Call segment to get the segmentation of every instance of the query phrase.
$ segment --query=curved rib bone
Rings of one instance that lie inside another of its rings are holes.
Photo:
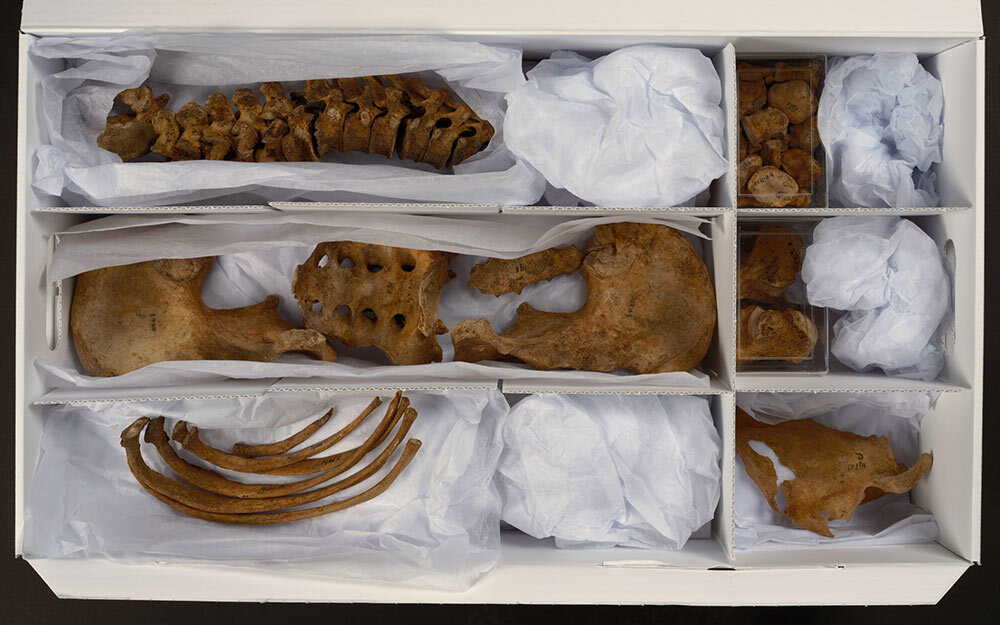
[[[131,424],[121,433],[121,444],[125,449],[130,470],[143,488],[160,501],[181,512],[204,520],[236,524],[259,525],[293,521],[316,517],[349,508],[374,498],[386,490],[406,467],[420,448],[421,442],[416,439],[410,439],[397,462],[386,476],[374,486],[354,496],[328,504],[307,509],[260,513],[218,513],[201,510],[178,501],[156,487],[173,492],[173,485],[183,486],[148,467],[142,457],[139,436],[150,420],[144,416]],[[231,500],[241,504],[254,504],[262,500]]]
[[[381,403],[377,396],[354,420],[342,429],[323,440],[290,454],[286,454],[261,458],[247,458],[231,454],[207,445],[201,440],[196,426],[189,427],[186,421],[179,421],[175,426],[172,436],[186,450],[219,467],[247,473],[263,473],[287,465],[296,463],[333,446],[342,440],[367,418]],[[391,404],[390,411],[395,407]],[[393,400],[394,405],[398,398]]]
[[[362,482],[380,469],[405,437],[416,416],[416,414],[404,420],[398,434],[373,463],[349,477],[330,485],[309,492],[264,498],[245,499],[230,497],[203,490],[199,490],[173,480],[151,469],[144,462],[135,464],[134,472],[141,483],[178,502],[202,511],[229,514],[239,514],[269,512],[300,506],[320,500]],[[135,452],[140,454],[138,440],[136,433]]]
[[[330,420],[332,413],[332,409],[324,415],[298,432],[281,441],[265,444],[255,444],[237,443],[233,445],[231,453],[242,457],[259,457],[280,454],[288,451],[309,438]]]
[[[188,482],[205,490],[232,497],[243,498],[268,498],[300,492],[329,480],[338,474],[334,469],[303,480],[288,483],[254,484],[231,480],[214,471],[191,464],[181,458],[170,444],[166,433],[163,428],[164,417],[158,417],[146,428],[145,441],[154,445],[161,456],[171,469]]]

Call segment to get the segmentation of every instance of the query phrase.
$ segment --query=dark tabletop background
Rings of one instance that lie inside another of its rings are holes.
[[[985,386],[983,476],[982,565],[971,567],[938,605],[913,607],[737,608],[543,606],[467,606],[246,604],[58,600],[26,562],[13,556],[14,355],[15,211],[17,84],[17,34],[20,21],[20,1],[0,0],[1,47],[0,52],[0,168],[3,176],[0,191],[0,279],[4,296],[0,301],[0,387],[4,410],[0,411],[0,529],[0,624],[45,623],[123,623],[148,625],[238,621],[242,624],[340,621],[344,623],[469,623],[494,625],[525,622],[617,623],[641,624],[679,621],[701,623],[881,623],[914,623],[940,621],[949,625],[996,621],[995,604],[1000,597],[1000,526],[998,483],[998,456],[990,452],[1000,448],[997,404],[1000,398],[992,373],[1000,351],[994,314],[1000,312],[997,282],[991,279],[998,267],[998,256],[993,252],[992,239],[1000,235],[1000,167],[998,121],[1000,114],[998,54],[1000,43],[1000,1],[983,0],[983,21],[987,37],[986,100],[986,291]]]

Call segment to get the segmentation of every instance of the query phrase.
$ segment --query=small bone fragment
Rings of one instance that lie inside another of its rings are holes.
[[[818,330],[809,318],[797,310],[768,310],[755,305],[748,305],[741,309],[739,360],[743,362],[775,358],[799,364],[810,354],[818,338]]]
[[[335,360],[335,354],[323,336],[314,330],[297,329],[277,314],[278,297],[270,296],[257,305],[238,309],[220,310],[207,308],[201,298],[202,286],[214,259],[208,257],[191,259],[166,259],[98,269],[78,275],[71,309],[70,326],[76,351],[85,370],[93,376],[117,376],[153,363],[168,360],[240,360],[273,361],[280,354],[291,351],[307,352],[325,360]]]
[[[801,269],[804,256],[804,243],[798,232],[793,228],[785,226],[766,226],[761,228],[748,255],[741,262],[739,272],[739,298],[777,304],[784,300],[786,290],[794,283]]]
[[[782,155],[787,146],[787,135],[783,135],[784,139],[780,138],[774,138],[766,140],[761,144],[761,149],[760,153],[764,166],[778,167],[781,165]]]
[[[744,188],[749,178],[752,174],[763,166],[762,156],[758,154],[752,154],[743,159],[738,166],[738,180],[740,189]]]
[[[779,515],[783,513],[797,526],[828,537],[834,537],[827,520],[850,520],[856,508],[888,493],[903,493],[912,489],[933,465],[933,456],[924,452],[911,469],[896,461],[889,440],[883,436],[862,436],[829,428],[809,419],[794,419],[771,425],[756,420],[741,409],[737,409],[736,432],[736,449],[742,459],[748,475],[763,492],[773,510]],[[751,440],[764,443],[774,452],[781,464],[793,471],[796,478],[779,483],[772,459],[755,452],[750,445]],[[779,510],[776,499],[779,487],[788,502],[784,511]]]
[[[704,263],[683,235],[663,225],[623,222],[596,226],[594,239],[587,250],[579,270],[588,287],[587,300],[579,311],[568,313],[549,313],[535,310],[526,303],[519,306],[516,322],[499,336],[485,319],[465,319],[452,329],[456,360],[471,362],[498,359],[505,356],[517,357],[535,369],[565,368],[604,371],[626,369],[640,373],[689,370],[703,360],[714,333],[716,315],[714,290]]]
[[[818,117],[814,115],[801,124],[791,125],[789,129],[790,141],[790,146],[794,148],[799,148],[811,154],[814,150],[820,146],[820,136],[818,130],[817,121]]]
[[[785,113],[790,124],[799,124],[804,122],[817,111],[818,101],[809,83],[801,80],[792,80],[787,82],[777,82],[769,87],[767,101],[769,106]]]
[[[757,170],[750,178],[746,185],[758,203],[768,207],[783,207],[792,202],[799,186],[791,176],[776,167],[768,166]]]
[[[764,107],[767,102],[767,88],[762,77],[755,80],[742,79],[739,81],[738,94],[738,107],[740,117],[757,111]]]
[[[790,64],[780,61],[775,64],[774,81],[778,83],[795,80],[801,80],[809,83],[812,89],[816,89],[819,85],[821,77],[822,65],[818,60],[809,60],[798,64]]]
[[[800,190],[807,190],[812,187],[812,183],[822,175],[822,166],[806,152],[799,149],[792,149],[787,151],[782,155],[781,162],[781,168],[794,178]]]
[[[298,432],[280,441],[264,444],[255,444],[237,443],[233,445],[231,453],[243,457],[259,457],[285,453],[309,438],[329,421],[332,416],[332,409],[325,414]]]
[[[742,118],[741,123],[750,145],[758,145],[768,139],[786,134],[789,120],[785,113],[777,109],[769,107]]]
[[[320,441],[293,453],[259,458],[249,458],[231,454],[207,445],[201,440],[196,426],[190,426],[186,421],[179,421],[175,426],[171,437],[186,450],[204,460],[222,468],[248,473],[261,473],[303,460],[332,447],[342,440],[357,427],[380,405],[381,401],[376,397],[353,421],[337,432]],[[398,401],[398,396],[390,405],[387,411],[387,417],[392,414]]]
[[[158,134],[154,128],[152,122],[157,113],[165,108],[170,96],[165,94],[155,98],[151,89],[147,84],[136,88],[124,90],[114,98],[131,109],[132,113],[109,116],[105,130],[97,139],[98,147],[119,154],[123,161],[133,160],[147,154],[157,139]]]
[[[579,267],[583,256],[574,245],[563,248],[553,248],[514,259],[506,259],[492,258],[472,268],[469,284],[484,293],[496,296],[505,293],[515,293],[520,294],[524,287],[559,276],[572,273]]]
[[[768,83],[774,82],[775,67],[769,67],[757,66],[751,63],[744,61],[737,63],[737,74],[740,81],[749,81],[761,79]]]

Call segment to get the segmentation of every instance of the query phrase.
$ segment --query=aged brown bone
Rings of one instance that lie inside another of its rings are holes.
[[[296,268],[292,288],[302,313],[305,325],[352,347],[374,346],[382,350],[393,364],[422,364],[440,361],[443,354],[435,336],[447,332],[447,327],[438,319],[438,305],[442,288],[455,275],[447,269],[454,254],[438,251],[418,250],[352,242],[320,243],[306,262]]]
[[[786,82],[775,82],[768,90],[767,100],[768,106],[781,111],[786,115],[790,124],[801,124],[817,112],[818,101],[813,90],[808,82],[801,80],[791,80]]]
[[[574,245],[563,248],[553,248],[514,259],[489,258],[486,262],[473,266],[468,284],[487,294],[498,296],[504,293],[520,293],[526,286],[574,272],[582,261],[583,255]]]
[[[201,441],[197,428],[182,420],[176,423],[171,437],[186,450],[204,460],[222,468],[248,473],[261,473],[303,460],[332,447],[345,438],[356,428],[382,403],[377,396],[356,418],[340,430],[318,442],[292,453],[255,458],[250,458],[225,452],[210,446]],[[387,420],[394,414],[399,400],[398,395],[390,404],[386,413]]]
[[[468,105],[457,100],[444,89],[429,89],[420,79],[391,76],[307,80],[305,90],[288,98],[279,82],[263,82],[259,88],[265,99],[264,105],[248,88],[235,90],[231,103],[220,93],[210,95],[204,109],[191,101],[175,114],[163,108],[168,97],[154,98],[148,85],[119,93],[118,100],[133,110],[131,114],[109,115],[104,133],[97,139],[100,147],[116,153],[126,162],[153,151],[171,160],[209,159],[265,162],[286,161],[318,161],[326,152],[354,150],[391,157],[395,151],[399,156],[441,168],[457,165],[485,148],[495,132],[491,124],[477,116]]]
[[[740,118],[741,117],[760,110],[767,102],[767,88],[763,78],[759,78],[755,80],[743,79],[739,80],[738,95],[738,106]]]
[[[766,226],[761,228],[748,255],[741,261],[739,273],[739,298],[774,304],[784,301],[786,291],[795,281],[801,269],[804,256],[804,242],[796,229],[785,226]]]
[[[751,362],[762,359],[779,359],[800,364],[812,351],[818,339],[818,330],[811,320],[798,310],[770,310],[754,305],[748,305],[741,308],[739,352],[738,357],[741,362]]]
[[[265,444],[257,444],[237,443],[233,445],[231,453],[243,457],[259,457],[285,453],[309,438],[332,418],[332,409],[302,429],[283,440]]]
[[[759,422],[741,409],[737,409],[736,434],[736,449],[744,463],[747,473],[765,495],[771,508],[781,516],[776,499],[779,487],[787,502],[784,513],[794,524],[821,535],[833,537],[827,520],[850,520],[856,508],[888,493],[904,493],[913,488],[933,464],[933,456],[924,452],[911,469],[896,461],[888,439],[883,436],[862,436],[829,428],[809,419],[790,420],[774,425]],[[764,443],[774,452],[780,463],[795,473],[795,479],[778,484],[776,470],[771,459],[754,451],[750,445],[751,440]]]
[[[807,152],[799,149],[790,149],[782,154],[781,159],[780,167],[795,179],[800,191],[810,189],[813,182],[819,178],[822,174],[822,168],[818,162]]]
[[[750,177],[747,183],[747,187],[755,200],[764,206],[773,207],[781,207],[788,206],[794,199],[795,195],[798,191],[798,185],[790,175],[775,166],[765,166],[755,171]]]
[[[518,318],[510,328],[498,335],[485,319],[466,319],[455,326],[451,332],[456,360],[466,361],[495,360],[505,356],[515,357],[538,369],[568,368],[601,371],[628,369],[638,373],[689,370],[700,362],[708,350],[716,323],[715,294],[705,265],[683,234],[663,225],[624,222],[596,226],[594,240],[587,249],[580,270],[589,291],[582,309],[571,313],[540,312],[523,303],[518,309]]]
[[[801,149],[811,154],[814,150],[820,146],[820,138],[818,130],[818,117],[814,115],[804,122],[800,124],[793,125],[789,127],[790,147]]]
[[[205,490],[232,497],[247,498],[264,498],[297,493],[327,481],[338,475],[340,471],[333,469],[302,480],[284,483],[254,484],[231,480],[214,471],[191,464],[181,458],[169,443],[169,439],[163,428],[164,417],[159,417],[151,422],[146,430],[145,441],[154,445],[161,456],[171,469],[188,482]]]
[[[296,328],[277,315],[278,297],[270,296],[257,305],[237,309],[221,310],[207,308],[201,297],[202,285],[212,266],[213,257],[188,259],[166,259],[98,269],[78,275],[71,311],[70,327],[77,353],[85,370],[94,376],[117,376],[159,361],[200,359],[273,361],[280,354],[292,351],[306,352],[324,360],[335,360],[335,353],[322,335],[314,330]]]
[[[742,190],[745,186],[751,175],[763,166],[763,157],[759,154],[750,154],[739,163],[737,171],[739,188]]]
[[[787,116],[783,111],[769,107],[745,116],[741,120],[741,124],[750,145],[758,146],[765,140],[787,134],[787,130],[789,121]]]
[[[317,501],[358,484],[377,472],[385,463],[405,437],[416,417],[416,413],[412,411],[402,423],[396,437],[370,465],[344,479],[329,485],[304,492],[261,498],[245,498],[231,497],[203,490],[197,490],[165,477],[154,471],[150,471],[144,475],[145,482],[150,484],[158,491],[181,503],[207,512],[228,513],[248,513],[267,512],[300,506]],[[346,470],[353,467],[357,463],[352,463]],[[195,482],[194,486],[204,486]]]
[[[112,115],[108,117],[105,130],[97,139],[98,147],[118,153],[125,160],[132,160],[148,153],[157,139],[159,132],[154,128],[153,120],[157,113],[165,108],[170,96],[164,93],[154,99],[152,89],[147,84],[136,88],[124,90],[114,98],[129,108],[133,113]]]
[[[268,506],[261,503],[267,500],[230,499],[238,505],[226,504],[225,509],[237,509],[235,513],[209,512],[178,501],[174,496],[189,496],[195,494],[199,503],[209,498],[210,493],[195,491],[154,471],[146,465],[141,453],[139,436],[150,420],[144,417],[130,424],[121,434],[121,443],[125,450],[130,471],[144,489],[163,503],[183,513],[205,520],[227,523],[257,525],[287,522],[316,517],[348,508],[372,499],[386,490],[408,465],[419,449],[421,444],[418,439],[409,439],[399,459],[387,475],[372,487],[352,497],[312,508],[274,512],[252,512]],[[323,497],[328,496],[335,486],[341,490],[359,483],[374,474],[388,459],[392,451],[379,456],[372,465],[346,479],[323,490]],[[396,437],[401,440],[405,433]]]

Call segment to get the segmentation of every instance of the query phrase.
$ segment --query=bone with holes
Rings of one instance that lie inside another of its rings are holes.
[[[228,458],[229,462],[215,466],[254,473],[270,473],[269,469],[299,465],[306,460],[319,461],[315,466],[324,466],[312,477],[285,483],[257,484],[231,480],[217,472],[188,463],[174,449],[164,429],[164,418],[140,418],[121,431],[121,439],[132,474],[146,491],[173,509],[200,519],[230,524],[263,525],[307,519],[346,509],[372,499],[387,490],[412,460],[421,446],[421,440],[406,437],[418,415],[398,391],[380,423],[361,447],[317,459],[314,454],[327,450],[362,423],[381,402],[377,398],[356,418],[335,434],[318,443],[290,453],[289,441],[304,442],[330,420],[331,412],[289,438],[269,446],[239,446],[242,453],[280,452],[260,457],[249,457],[227,452],[204,446],[216,453],[194,453],[205,460]],[[405,439],[405,444],[395,464],[381,480],[355,495],[310,508],[300,507],[324,499],[368,481],[387,464]],[[153,444],[160,456],[183,481],[173,479],[154,470],[143,460],[140,437],[145,430],[145,442]],[[187,442],[197,437],[197,428],[179,421],[172,437],[190,451]],[[395,429],[395,434],[386,446],[365,466],[358,465],[365,456],[381,447]],[[322,486],[324,482],[355,469],[353,473],[335,482]],[[241,469],[233,469],[232,459],[242,459]]]
[[[155,98],[148,84],[120,92],[116,99],[132,112],[108,116],[105,130],[97,139],[98,146],[119,155],[126,162],[155,152],[170,160],[232,160],[248,162],[319,161],[328,152],[357,151],[418,161],[440,169],[457,165],[485,148],[494,134],[493,126],[444,89],[430,89],[419,79],[388,76],[307,80],[304,90],[286,97],[280,82],[263,82],[259,88],[265,99],[263,106],[252,89],[237,89],[230,100],[218,92],[208,96],[204,107],[191,101],[175,112],[165,108],[169,95],[163,94]]]
[[[454,276],[447,266],[455,254],[342,241],[319,244],[306,262],[296,268],[292,290],[302,312],[305,326],[352,347],[374,346],[382,350],[393,364],[407,365],[442,361],[442,351],[435,336],[447,332],[447,327],[438,317],[438,305],[442,289]]]

